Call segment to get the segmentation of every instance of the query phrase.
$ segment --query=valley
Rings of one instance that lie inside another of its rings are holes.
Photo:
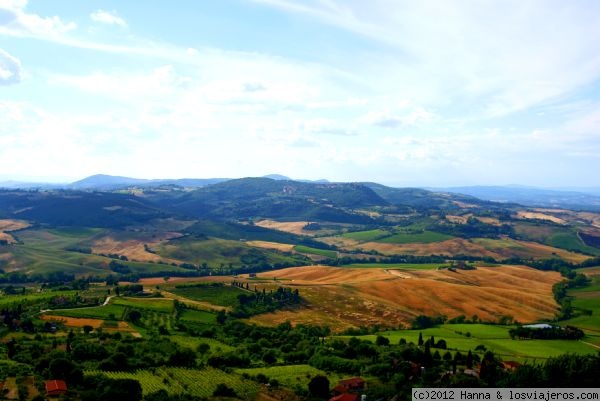
[[[0,189],[0,279],[2,312],[0,373],[12,384],[17,369],[33,380],[51,373],[37,370],[42,357],[31,350],[45,347],[81,371],[81,378],[62,375],[75,386],[88,380],[137,382],[146,400],[164,392],[169,397],[211,397],[221,391],[243,398],[278,397],[307,397],[307,387],[315,376],[325,376],[332,382],[357,375],[365,376],[374,391],[401,392],[416,384],[444,384],[426,375],[410,375],[410,363],[436,371],[460,367],[451,380],[466,380],[469,367],[492,363],[500,369],[502,380],[515,379],[501,362],[532,363],[541,371],[562,358],[595,358],[600,342],[598,282],[600,214],[592,211],[539,208],[483,201],[469,196],[359,183],[304,183],[258,178],[214,182],[198,188],[134,184],[116,189],[23,191]],[[513,331],[532,323],[546,323],[578,338],[515,338]],[[482,374],[477,384],[497,383]],[[388,365],[390,358],[405,361],[408,365]]]

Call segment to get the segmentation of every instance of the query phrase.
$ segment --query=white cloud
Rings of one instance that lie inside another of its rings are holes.
[[[23,0],[4,0],[0,2],[0,34],[21,37],[31,37],[40,38],[46,40],[54,40],[64,34],[75,29],[77,25],[73,22],[64,22],[59,16],[43,17],[26,11],[27,1]]]
[[[57,75],[50,80],[50,84],[71,86],[85,92],[104,96],[118,100],[127,101],[151,97],[164,99],[164,96],[171,94],[178,88],[184,87],[189,80],[187,77],[178,75],[175,71],[172,65],[164,65],[144,74],[135,74],[129,73],[119,74],[98,72],[83,76],[75,76]]]
[[[99,9],[91,13],[90,16],[91,19],[96,22],[111,25],[117,25],[122,27],[126,27],[127,25],[126,21],[122,18],[118,16],[116,12],[113,11],[111,12]]]
[[[404,113],[397,111],[393,112],[388,109],[381,111],[373,111],[368,113],[358,120],[362,122],[362,123],[369,124],[384,128],[389,128],[391,129],[412,127],[429,122],[435,119],[434,113],[428,111],[424,108],[419,106],[414,108],[411,110]]]
[[[597,44],[600,40],[600,27],[596,17],[600,11],[600,3],[591,3],[535,0],[526,2],[515,0],[492,3],[467,1],[441,2],[433,0],[414,2],[393,2],[378,0],[366,2],[359,0],[340,1],[254,0],[260,3],[338,27],[385,45],[385,56],[370,54],[373,66],[370,71],[375,83],[381,76],[380,88],[386,85],[389,91],[397,90],[436,104],[465,103],[465,109],[472,114],[496,117],[510,114],[564,95],[600,77],[600,56],[597,51]]]
[[[17,83],[21,81],[21,72],[22,70],[20,60],[12,56],[4,50],[0,49],[0,85],[7,85]]]

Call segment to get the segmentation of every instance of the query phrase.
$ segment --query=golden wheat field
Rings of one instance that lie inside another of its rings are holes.
[[[12,231],[19,230],[26,228],[30,226],[30,224],[24,221],[11,219],[0,219],[0,240],[6,240],[10,244],[15,242],[14,237],[8,232]]]
[[[462,315],[469,317],[476,315],[485,321],[496,321],[502,316],[510,316],[521,322],[529,322],[552,317],[556,312],[558,307],[552,295],[552,285],[561,280],[560,274],[555,272],[544,272],[521,266],[480,267],[469,271],[389,269],[371,268],[341,268],[321,266],[313,266],[283,269],[259,275],[259,279],[272,281],[276,278],[281,285],[297,288],[307,304],[303,307],[293,310],[285,310],[253,317],[251,321],[260,324],[277,324],[288,320],[294,323],[328,324],[337,331],[349,327],[376,324],[395,327],[409,324],[419,314],[435,316],[441,314],[450,318]]]
[[[313,233],[302,229],[310,222],[306,221],[280,222],[266,219],[255,223],[257,225],[261,227],[297,234],[306,235],[310,235]]]
[[[283,252],[292,252],[295,245],[274,242],[254,240],[255,241],[247,241],[246,244],[255,247],[275,250]]]
[[[517,218],[526,219],[547,220],[555,223],[565,225],[566,221],[558,217],[548,214],[539,212],[523,211],[519,211],[516,215]]]
[[[170,232],[160,232],[152,235],[142,236],[135,238],[116,238],[111,235],[102,236],[94,241],[92,245],[92,252],[98,254],[116,254],[126,256],[129,260],[143,262],[155,262],[176,263],[181,262],[173,259],[162,257],[154,253],[148,252],[146,246],[151,249],[156,247],[162,243],[182,235],[180,233]]]

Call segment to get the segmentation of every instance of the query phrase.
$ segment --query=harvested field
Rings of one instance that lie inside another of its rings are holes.
[[[446,215],[446,220],[456,224],[466,224],[470,216],[471,218],[472,214],[467,214],[469,215],[464,215],[460,216],[456,215]]]
[[[53,314],[42,314],[41,317],[42,320],[53,321],[58,321],[62,322],[65,326],[70,327],[80,328],[88,325],[96,329],[102,327],[103,330],[110,331],[135,332],[135,330],[131,328],[127,322],[122,321],[118,321],[114,322],[116,327],[105,327],[105,321],[100,319],[80,318],[69,317],[52,315]]]
[[[415,243],[395,244],[387,243],[369,242],[358,245],[352,246],[352,249],[375,250],[384,254],[390,255],[395,254],[409,254],[421,256],[430,255],[437,255],[452,256],[460,254],[476,255],[481,256],[489,256],[502,259],[498,253],[489,250],[484,247],[469,240],[459,238],[450,239],[450,240],[428,243]]]
[[[455,238],[450,240],[428,243],[414,243],[398,244],[370,242],[360,244],[346,245],[347,249],[375,250],[387,255],[400,254],[410,254],[419,256],[434,255],[453,256],[463,254],[484,257],[489,256],[501,260],[512,257],[549,259],[559,257],[566,261],[577,263],[587,260],[589,256],[534,242],[514,240],[509,238],[495,239],[479,238],[469,239]]]
[[[474,208],[478,208],[478,206],[477,205],[464,202],[460,201],[454,201],[452,202],[461,208],[468,208],[466,209]]]
[[[600,266],[598,267],[582,268],[577,270],[580,273],[582,273],[589,277],[600,276]]]
[[[203,281],[207,281],[212,277],[170,277],[166,282],[164,277],[149,277],[147,278],[141,278],[138,283],[147,286],[164,285],[167,283],[169,284],[174,283],[199,282]],[[217,281],[222,281],[224,277],[222,277]]]
[[[302,235],[314,235],[316,231],[306,231],[302,229],[310,222],[306,221],[286,222],[280,222],[272,220],[262,220],[255,223],[255,225],[266,228]]]
[[[143,262],[158,262],[162,261],[168,263],[181,263],[178,260],[162,257],[154,253],[148,252],[145,246],[146,245],[151,249],[170,239],[181,236],[181,234],[173,232],[166,232],[162,233],[155,233],[151,235],[143,236],[136,238],[125,239],[115,238],[115,236],[109,235],[99,238],[92,243],[92,252],[96,254],[116,254],[126,256],[129,260]]]
[[[497,321],[499,317],[508,315],[521,322],[528,322],[552,318],[558,309],[552,295],[552,285],[562,279],[558,272],[544,272],[522,266],[479,267],[475,270],[454,272],[447,270],[359,269],[318,266],[291,268],[260,274],[259,279],[272,280],[276,277],[283,285],[297,288],[307,303],[303,308],[279,311],[252,317],[250,321],[260,324],[276,324],[289,320],[294,323],[328,324],[337,331],[351,326],[379,325],[396,327],[409,324],[419,314],[434,316],[442,314],[450,318],[460,315],[471,316],[475,315],[486,321]]]
[[[256,241],[247,241],[246,244],[252,246],[260,248],[277,250],[283,252],[293,252],[294,245],[290,244],[286,244],[274,242],[264,241]]]
[[[6,240],[10,244],[14,243],[16,242],[13,236],[8,232],[26,228],[30,226],[30,224],[26,222],[21,220],[7,219],[0,219],[0,240]]]
[[[580,263],[590,258],[589,256],[568,251],[558,248],[534,242],[515,240],[508,238],[497,239],[477,238],[471,241],[482,246],[490,251],[501,255],[500,259],[509,258],[515,256],[523,258],[528,258],[549,259],[557,256],[564,260],[569,262]]]
[[[501,224],[498,218],[492,217],[487,217],[475,216],[476,219],[483,223],[491,225],[500,226]]]
[[[572,212],[575,213],[577,217],[585,220],[595,227],[600,228],[600,213],[584,212]]]
[[[31,225],[27,222],[22,220],[6,219],[0,219],[0,231],[13,231],[23,229],[28,227]]]
[[[318,240],[329,245],[331,245],[342,248],[355,249],[358,244],[359,246],[360,241],[349,237],[339,236],[333,236],[331,237],[324,237],[318,238]]]
[[[550,214],[538,212],[526,211],[518,211],[516,215],[517,218],[526,219],[547,220],[559,224],[563,225],[567,223],[566,221],[560,218]]]

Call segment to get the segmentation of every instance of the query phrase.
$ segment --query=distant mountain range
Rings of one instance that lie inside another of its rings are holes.
[[[441,188],[432,188],[433,190],[470,195],[485,200],[506,203],[515,203],[527,206],[552,207],[560,207],[574,209],[583,209],[600,210],[600,190],[596,188],[584,189],[578,191],[572,190],[540,189],[542,188],[519,186],[476,186]]]
[[[534,207],[561,207],[575,209],[600,210],[600,188],[554,189],[547,189],[514,185],[508,186],[470,186],[443,188],[394,188],[375,183],[362,183],[387,202],[392,204],[416,202],[420,207],[430,201],[432,206],[439,206],[445,202],[449,202],[449,197],[444,202],[443,197],[431,197],[429,190],[439,193],[456,194],[461,194],[487,201],[507,203],[514,203]],[[105,191],[116,190],[134,187],[150,189],[163,187],[168,188],[177,188],[198,189],[229,181],[236,181],[236,179],[224,178],[213,178],[197,179],[193,178],[171,179],[144,179],[98,174],[70,183],[37,183],[14,181],[0,182],[0,188],[11,189],[39,189],[43,190],[60,189],[91,191]],[[295,180],[279,174],[271,174],[260,178],[281,182],[288,182],[322,184],[328,184],[329,180],[323,179],[314,181],[306,180]]]
[[[230,180],[232,178],[213,178],[199,179],[193,178],[171,179],[142,179],[129,177],[98,174],[70,183],[53,183],[14,181],[12,180],[0,182],[0,188],[11,189],[63,189],[86,190],[112,190],[133,187],[142,187],[146,188],[166,186],[175,186],[187,188],[198,188]],[[271,174],[263,177],[281,181],[294,181],[290,178],[279,174]],[[312,181],[299,179],[295,181],[300,182],[305,182],[326,183],[329,181],[324,179]]]

